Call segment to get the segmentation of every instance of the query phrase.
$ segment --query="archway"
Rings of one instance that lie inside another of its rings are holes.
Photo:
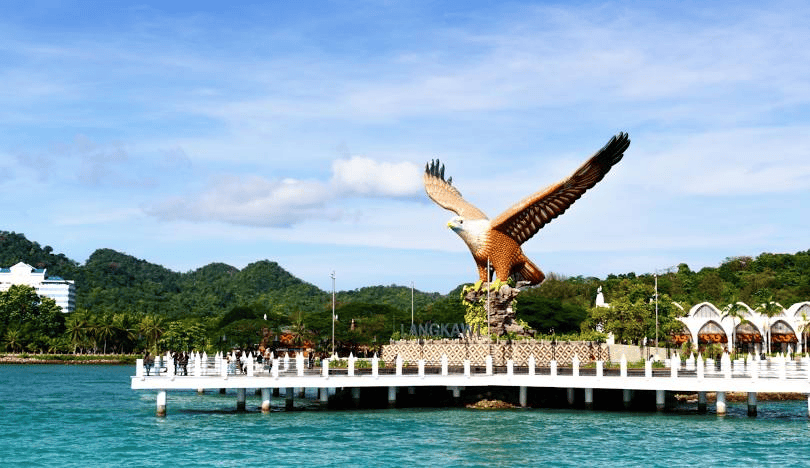
[[[763,337],[759,330],[750,322],[742,322],[735,327],[735,340],[734,347],[738,352],[756,354],[756,345],[763,343]]]
[[[777,320],[770,328],[770,332],[771,352],[787,352],[788,345],[792,347],[790,348],[795,351],[798,343],[798,337],[794,330],[784,320]]]
[[[698,340],[700,344],[728,343],[728,337],[722,327],[716,321],[709,321],[702,327],[698,333]]]

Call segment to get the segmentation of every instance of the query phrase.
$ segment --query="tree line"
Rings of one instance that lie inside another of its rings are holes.
[[[40,352],[141,352],[145,349],[208,350],[256,345],[268,333],[277,338],[284,333],[300,342],[305,340],[323,351],[332,347],[332,295],[291,275],[276,263],[265,259],[240,269],[219,262],[182,274],[111,249],[97,249],[83,265],[12,232],[0,231],[0,266],[7,267],[21,261],[77,283],[77,309],[71,314],[60,314],[53,301],[16,287],[0,295],[0,335],[6,350]],[[654,337],[656,325],[654,306],[656,275],[627,273],[601,279],[593,277],[563,277],[551,273],[542,285],[521,291],[516,304],[517,317],[542,335],[602,336],[611,331],[620,341],[635,342]],[[662,341],[679,327],[675,318],[699,302],[708,301],[720,306],[738,301],[754,305],[772,300],[787,305],[810,298],[810,250],[793,254],[762,254],[757,257],[728,257],[717,267],[693,272],[685,263],[658,273],[658,333]],[[466,312],[460,298],[461,285],[447,294],[414,290],[408,287],[392,285],[361,288],[336,293],[334,338],[339,349],[374,349],[398,334],[401,325],[410,326],[412,313],[414,322],[462,323]],[[611,308],[592,307],[600,285]]]

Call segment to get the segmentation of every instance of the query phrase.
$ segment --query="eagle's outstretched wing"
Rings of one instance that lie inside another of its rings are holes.
[[[492,228],[502,232],[514,239],[519,244],[523,244],[553,219],[560,215],[588,190],[601,180],[611,167],[621,160],[630,143],[627,133],[620,133],[615,136],[569,177],[543,190],[537,192],[525,198],[491,221]]]
[[[487,219],[486,215],[476,207],[465,200],[457,189],[451,185],[452,179],[444,180],[444,164],[443,166],[438,159],[432,161],[426,165],[425,172],[423,177],[425,189],[429,197],[440,206],[457,214],[469,220],[482,219]]]

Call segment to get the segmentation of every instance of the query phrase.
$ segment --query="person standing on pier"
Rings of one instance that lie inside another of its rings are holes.
[[[143,361],[147,376],[149,376],[152,368],[154,364],[154,357],[150,355],[150,351],[146,351]]]

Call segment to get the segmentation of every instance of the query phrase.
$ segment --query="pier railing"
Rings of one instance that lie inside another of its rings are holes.
[[[571,366],[559,367],[553,360],[548,367],[536,366],[532,355],[528,360],[528,365],[516,367],[510,359],[505,366],[494,366],[492,357],[488,355],[484,365],[472,365],[470,361],[450,361],[445,355],[438,361],[419,360],[410,363],[398,357],[392,366],[375,357],[371,359],[361,359],[350,356],[344,359],[333,358],[312,362],[300,355],[291,359],[290,355],[259,360],[248,354],[241,360],[229,359],[219,354],[209,358],[205,353],[190,355],[187,365],[180,366],[168,355],[156,358],[154,366],[147,370],[142,359],[137,360],[136,377],[142,379],[150,378],[218,377],[222,378],[307,376],[312,377],[381,375],[398,376],[416,375],[421,376],[475,375],[496,376],[554,376],[637,377],[650,378],[657,377],[706,379],[719,378],[744,379],[801,379],[810,381],[810,357],[806,356],[796,360],[781,355],[766,361],[755,359],[749,355],[747,359],[739,359],[732,362],[727,354],[718,361],[691,356],[683,362],[676,356],[654,367],[652,361],[646,361],[643,369],[629,368],[626,360],[623,356],[618,367],[605,367],[605,363],[598,361],[592,366],[582,367],[576,355]]]

